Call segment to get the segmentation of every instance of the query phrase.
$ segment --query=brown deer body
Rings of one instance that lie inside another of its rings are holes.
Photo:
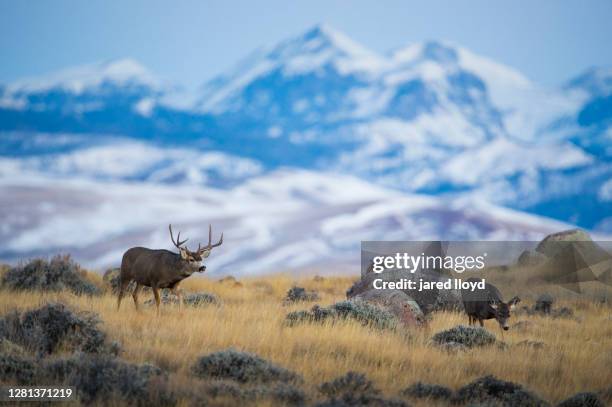
[[[160,303],[159,289],[167,288],[177,295],[179,300],[179,308],[182,304],[182,296],[178,287],[181,281],[197,272],[204,272],[206,267],[201,264],[202,260],[208,257],[212,248],[220,246],[223,242],[223,233],[218,243],[211,244],[212,229],[209,225],[209,244],[203,247],[199,245],[197,251],[191,251],[182,245],[188,240],[180,241],[180,232],[175,242],[171,226],[169,226],[171,239],[174,245],[179,249],[179,253],[175,253],[168,250],[157,250],[140,247],[135,247],[126,251],[122,259],[119,283],[118,310],[126,289],[132,280],[137,284],[132,295],[137,310],[139,289],[143,286],[151,287],[155,297],[158,315]]]

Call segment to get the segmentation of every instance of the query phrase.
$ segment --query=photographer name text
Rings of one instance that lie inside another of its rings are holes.
[[[383,290],[387,289],[392,290],[412,290],[423,291],[436,289],[443,290],[443,289],[448,290],[452,289],[461,290],[468,290],[473,291],[485,289],[485,282],[484,278],[479,281],[464,281],[457,278],[444,281],[427,281],[422,279],[414,280],[403,278],[395,281],[385,281],[382,279],[375,279],[372,283],[373,289]]]

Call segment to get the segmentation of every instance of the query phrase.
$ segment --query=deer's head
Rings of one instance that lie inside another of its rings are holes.
[[[516,296],[506,303],[500,301],[496,302],[491,301],[489,304],[492,309],[493,309],[495,314],[495,318],[498,322],[500,326],[504,331],[509,329],[508,321],[510,317],[511,312],[515,309],[517,303],[520,302],[520,298]]]
[[[194,251],[189,250],[184,244],[186,243],[188,239],[181,241],[179,232],[175,241],[171,225],[169,225],[170,236],[173,244],[179,251],[181,259],[193,268],[197,268],[197,271],[204,272],[206,268],[205,266],[201,265],[202,260],[209,256],[213,248],[220,246],[223,242],[223,233],[222,233],[218,243],[212,244],[212,228],[209,224],[209,241],[207,245],[203,247],[198,243],[198,249]]]

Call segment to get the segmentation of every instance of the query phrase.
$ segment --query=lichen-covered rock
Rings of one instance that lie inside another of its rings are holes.
[[[369,290],[355,296],[354,300],[362,301],[380,306],[388,311],[396,317],[399,322],[406,326],[419,326],[425,324],[425,318],[418,304],[412,298],[402,291],[398,290]]]

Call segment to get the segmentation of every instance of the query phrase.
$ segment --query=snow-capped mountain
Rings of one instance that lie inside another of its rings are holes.
[[[319,146],[312,158],[307,150],[303,150],[302,164],[316,168],[331,168],[360,176],[382,185],[407,191],[437,194],[469,191],[496,203],[555,217],[591,228],[604,228],[612,203],[602,199],[607,179],[611,179],[609,121],[612,114],[608,106],[610,70],[592,70],[556,89],[544,89],[530,81],[517,71],[473,53],[462,47],[442,42],[414,44],[385,56],[378,55],[357,45],[329,27],[321,26],[310,30],[303,35],[259,51],[241,63],[236,69],[209,82],[197,107],[206,112],[235,117],[243,123],[241,129],[259,140],[288,141],[290,145]]]
[[[98,111],[109,108],[113,105],[120,105],[130,101],[134,110],[144,115],[150,113],[153,99],[164,91],[161,82],[143,66],[131,59],[123,59],[114,61],[68,69],[62,71],[43,78],[34,78],[21,80],[3,87],[0,102],[0,107],[21,111],[29,110],[41,112],[59,112],[63,114],[81,114],[92,111]]]
[[[258,50],[241,62],[228,74],[221,75],[205,85],[198,106],[203,111],[221,113],[259,106],[269,106],[273,110],[304,111],[311,102],[323,110],[335,110],[339,106],[330,106],[337,92],[342,92],[343,82],[351,88],[360,83],[367,84],[370,79],[375,79],[386,65],[387,61],[339,32],[326,25],[320,25],[309,30],[301,36],[284,41],[273,47],[268,47]],[[287,90],[285,97],[292,99],[288,105],[282,104],[288,100],[278,99],[278,94],[271,85],[276,81],[289,83],[294,80],[299,81],[299,85]],[[295,110],[293,104],[300,104],[300,100],[293,100],[292,92],[296,92],[298,96],[308,96],[303,92],[311,92],[315,100],[305,100]],[[317,86],[317,78],[326,81]],[[339,83],[330,83],[331,79],[336,79]]]
[[[384,55],[372,51],[325,24],[257,51],[198,89],[184,90],[160,80],[137,62],[128,59],[66,70],[60,73],[0,86],[0,180],[18,184],[43,179],[47,182],[111,183],[112,187],[129,182],[130,187],[164,185],[236,197],[237,191],[261,180],[271,180],[281,168],[293,177],[296,190],[308,178],[295,175],[303,171],[355,177],[371,188],[382,188],[389,197],[424,193],[449,210],[455,201],[487,202],[495,207],[504,206],[604,233],[612,233],[612,69],[593,68],[552,89],[542,88],[516,70],[448,42],[433,41],[413,44]],[[426,213],[449,218],[475,219],[439,210]],[[489,237],[496,235],[477,227],[471,236]],[[295,192],[307,203],[315,191]],[[350,205],[342,207],[356,217],[358,210]],[[254,194],[243,194],[243,199],[258,202]],[[419,237],[402,229],[398,236]],[[30,235],[41,232],[38,225]],[[376,220],[389,225],[389,219]]]

